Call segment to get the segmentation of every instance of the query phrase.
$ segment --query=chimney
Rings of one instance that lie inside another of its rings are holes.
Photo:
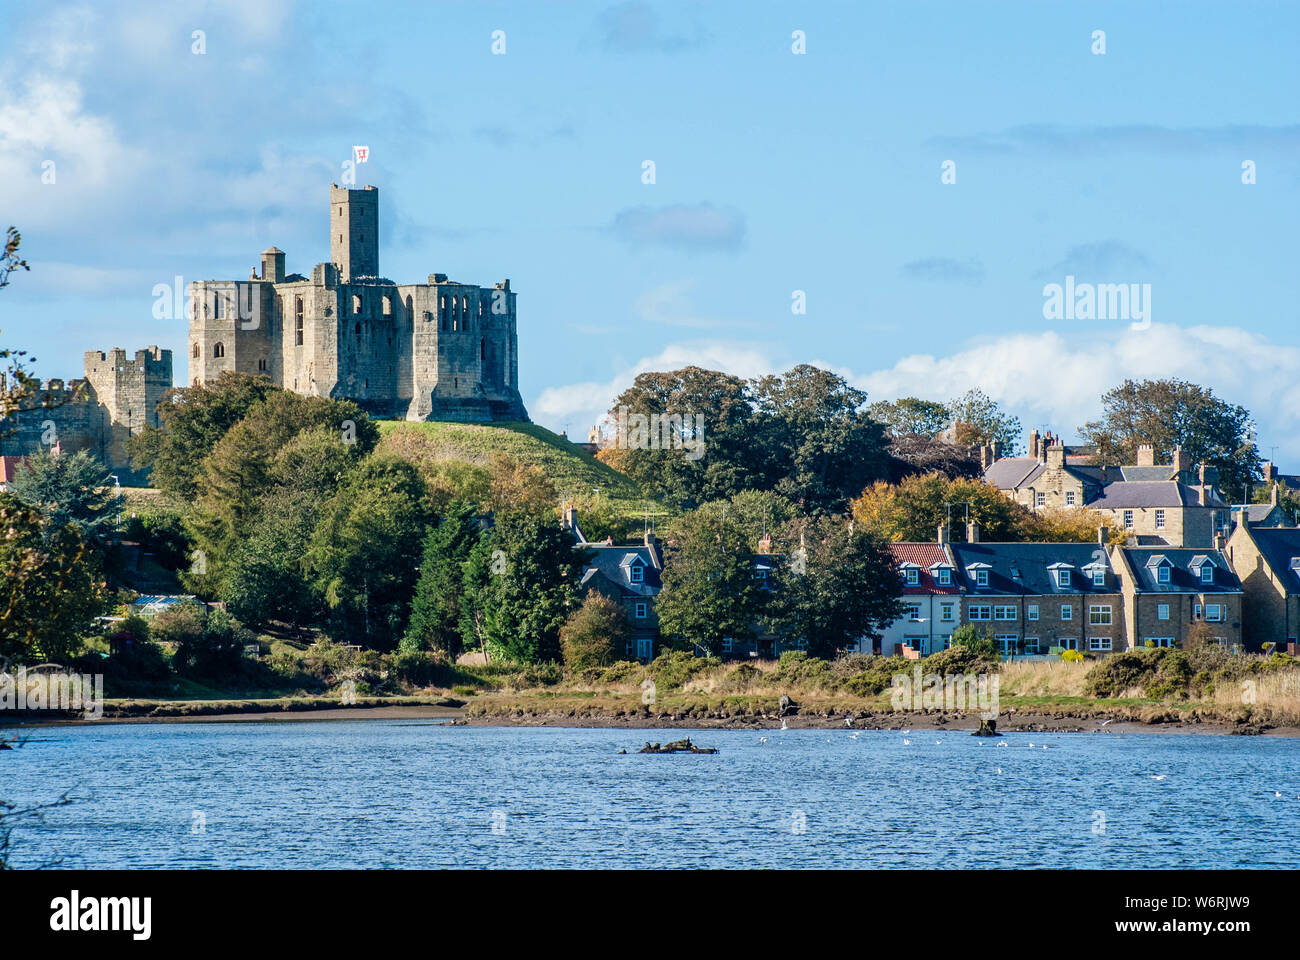
[[[1053,442],[1047,449],[1045,462],[1049,470],[1063,470],[1065,462],[1065,449],[1064,445],[1060,443],[1058,438],[1053,437]]]
[[[1220,531],[1215,533],[1214,538],[1214,550],[1222,552],[1225,548],[1225,539],[1223,533]]]
[[[1136,466],[1141,467],[1152,467],[1155,465],[1154,448],[1153,444],[1140,444],[1137,449],[1137,461]]]
[[[1270,501],[1271,505],[1276,506],[1279,504],[1279,482],[1274,481],[1271,488]]]
[[[1036,428],[1029,433],[1029,456],[1035,459],[1039,459],[1040,435]]]
[[[946,546],[949,541],[949,533],[947,523],[939,523],[937,530],[937,543],[941,546]]]
[[[1103,548],[1107,546],[1109,535],[1109,528],[1105,525],[1100,525],[1098,528],[1098,544]]]
[[[1270,461],[1264,461],[1262,468],[1262,473],[1264,482],[1276,481],[1277,477],[1277,466]]]
[[[979,448],[981,469],[986,471],[992,464],[992,449],[990,445],[986,444],[981,444]]]
[[[654,532],[647,529],[644,535],[644,544],[648,549],[653,566],[658,570],[662,570],[662,560],[656,536]],[[770,552],[762,550],[759,552]],[[770,547],[770,538],[768,541]]]
[[[979,524],[975,521],[969,521],[967,525],[967,541],[971,543],[979,543]]]
[[[566,504],[562,509],[561,514],[561,528],[567,531],[576,531],[577,525],[577,512],[575,507]]]
[[[1173,453],[1173,468],[1175,472],[1184,473],[1191,470],[1191,466],[1190,459],[1180,446],[1175,446]]]
[[[769,534],[764,534],[762,538],[760,538],[757,551],[759,554],[766,555],[771,553],[772,541]]]

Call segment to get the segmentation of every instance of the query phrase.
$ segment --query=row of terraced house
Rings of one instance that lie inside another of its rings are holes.
[[[1275,485],[1272,503],[1235,509],[1221,497],[1213,471],[1192,468],[1177,450],[1172,464],[1156,465],[1148,447],[1140,450],[1138,466],[1106,469],[1071,462],[1060,441],[1031,434],[1030,458],[989,458],[984,479],[1032,509],[1054,506],[1087,506],[1127,534],[1114,544],[1108,526],[1100,526],[1094,543],[981,542],[977,523],[968,524],[960,541],[942,524],[934,541],[889,544],[901,580],[904,614],[875,638],[863,637],[857,652],[920,657],[945,649],[958,626],[973,625],[988,632],[1007,656],[1049,656],[1072,650],[1098,655],[1151,646],[1181,646],[1198,636],[1232,649],[1300,651],[1300,528],[1279,508]],[[583,591],[598,590],[622,603],[634,631],[624,655],[644,660],[657,654],[659,632],[655,609],[664,561],[663,546],[649,532],[639,544],[586,543],[571,510],[564,519],[593,557],[583,573]],[[709,652],[727,657],[776,656],[802,642],[767,634]],[[763,579],[778,561],[765,540],[756,551],[755,576]]]

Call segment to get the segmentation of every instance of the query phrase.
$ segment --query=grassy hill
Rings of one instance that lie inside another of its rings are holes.
[[[418,448],[420,457],[436,460],[457,460],[487,467],[494,452],[499,452],[520,463],[540,467],[560,493],[568,492],[573,498],[587,499],[599,488],[599,497],[622,503],[629,512],[640,511],[643,495],[635,482],[604,464],[569,441],[536,424],[519,422],[476,424],[444,422],[378,421],[382,448]]]

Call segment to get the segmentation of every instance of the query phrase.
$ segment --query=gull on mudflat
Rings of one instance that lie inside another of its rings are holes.
[[[1109,718],[1101,723],[1100,726],[1103,727],[1112,722],[1114,718]]]
[[[845,727],[851,727],[853,723],[853,717],[845,717]]]
[[[783,718],[782,723],[781,730],[787,730],[788,728],[787,722]]]

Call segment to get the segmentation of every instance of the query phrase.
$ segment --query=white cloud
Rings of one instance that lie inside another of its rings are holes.
[[[877,400],[909,396],[945,401],[977,386],[1019,418],[1026,429],[1036,425],[1073,437],[1077,427],[1101,414],[1100,394],[1126,379],[1177,377],[1211,388],[1220,399],[1245,406],[1256,418],[1261,455],[1268,459],[1275,451],[1285,470],[1300,468],[1300,348],[1281,345],[1238,327],[1153,325],[1144,331],[1125,327],[1109,331],[1067,335],[1052,331],[981,338],[948,355],[912,354],[901,358],[888,368],[861,373],[809,357],[807,361],[833,370]],[[544,390],[530,408],[536,418],[550,424],[595,423],[639,372],[674,369],[690,364],[717,369],[745,378],[783,371],[798,361],[772,355],[770,345],[735,341],[676,343],[601,382],[586,382]]]

